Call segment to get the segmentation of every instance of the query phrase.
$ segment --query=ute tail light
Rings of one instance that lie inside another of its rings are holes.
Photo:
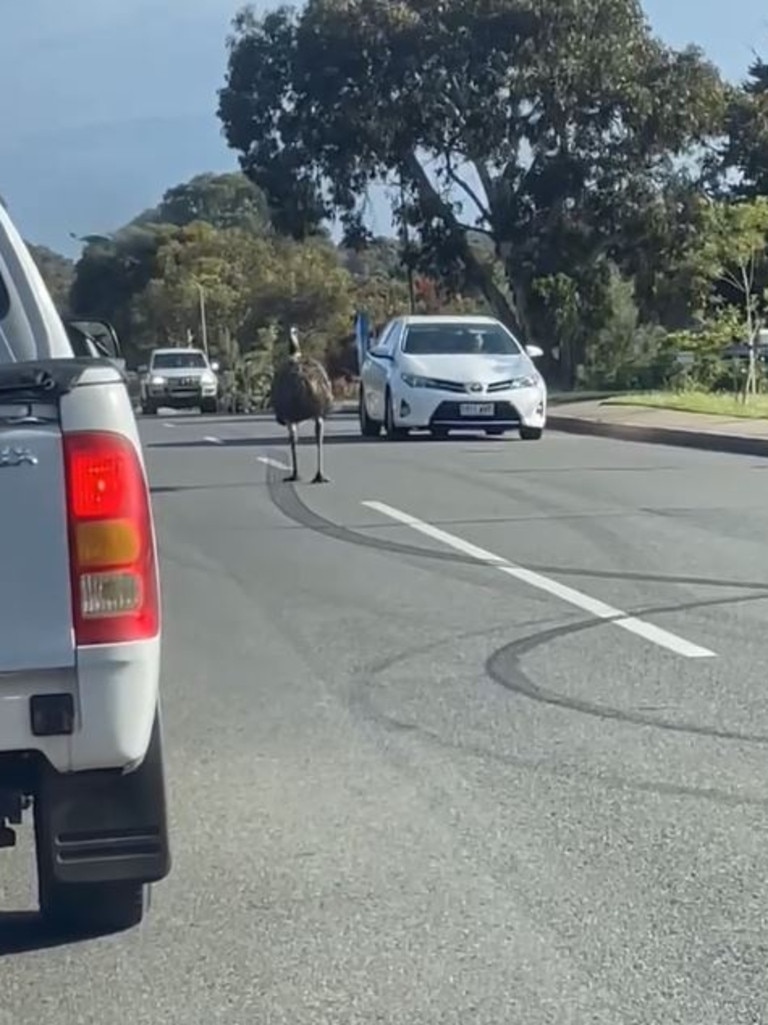
[[[154,539],[148,489],[142,465],[131,441],[117,434],[102,432],[76,432],[64,435],[64,447],[75,641],[79,645],[107,644],[153,638],[160,632],[160,609]]]

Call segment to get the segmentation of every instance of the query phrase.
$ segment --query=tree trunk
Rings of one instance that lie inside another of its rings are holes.
[[[404,172],[415,188],[425,207],[440,210],[440,214],[458,249],[470,283],[480,289],[494,312],[495,316],[523,341],[525,337],[525,325],[516,306],[516,302],[511,302],[493,279],[493,269],[482,262],[473,251],[466,238],[466,233],[448,204],[443,201],[429,179],[415,153],[408,153],[403,160]]]

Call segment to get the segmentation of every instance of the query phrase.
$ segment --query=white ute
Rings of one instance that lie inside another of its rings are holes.
[[[144,915],[150,884],[168,876],[170,866],[159,693],[161,619],[156,541],[144,461],[131,401],[121,372],[108,358],[74,356],[71,341],[27,248],[0,203],[0,533],[2,553],[0,580],[0,848],[15,847],[15,830],[27,809],[33,809],[39,901],[42,914],[59,926],[90,931],[113,931],[136,925]]]

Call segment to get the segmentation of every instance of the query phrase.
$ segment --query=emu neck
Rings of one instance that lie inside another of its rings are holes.
[[[301,356],[301,349],[298,340],[291,338],[289,341],[289,354],[290,358],[296,360]]]

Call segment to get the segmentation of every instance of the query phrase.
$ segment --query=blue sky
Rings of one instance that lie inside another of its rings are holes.
[[[236,164],[220,136],[214,107],[225,69],[225,37],[238,0],[27,0],[22,4],[5,0],[0,37],[0,190],[26,237],[71,254],[77,247],[68,235],[110,231],[157,201],[165,188],[204,170],[226,170]],[[733,80],[742,78],[755,50],[768,54],[768,12],[761,0],[646,0],[645,8],[657,33],[673,44],[697,43]],[[390,230],[386,214],[380,209],[374,227],[383,233]]]

